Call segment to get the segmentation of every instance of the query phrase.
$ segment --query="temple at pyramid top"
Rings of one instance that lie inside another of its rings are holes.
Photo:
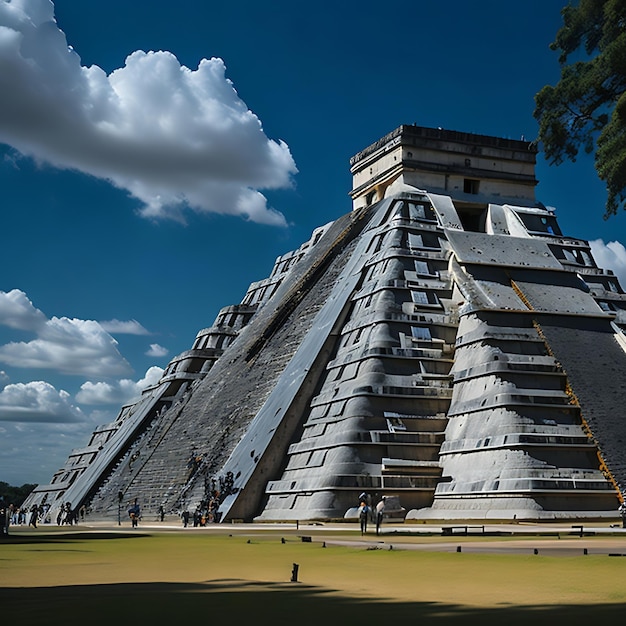
[[[339,218],[316,229],[307,242],[277,258],[270,275],[250,285],[240,303],[223,307],[212,325],[199,331],[191,348],[171,360],[159,382],[121,410],[113,422],[99,426],[84,446],[73,451],[48,484],[38,486],[27,501],[55,519],[85,503],[93,517],[115,517],[136,499],[145,512],[194,513],[206,521],[356,519],[359,502],[385,503],[385,516],[407,520],[590,520],[615,518],[626,487],[626,435],[621,378],[626,370],[626,296],[614,273],[596,265],[589,242],[562,234],[555,212],[534,199],[536,149],[529,142],[403,125],[352,158],[352,206],[337,211]]]
[[[406,185],[447,195],[458,201],[471,203],[496,201],[535,206],[534,189],[537,183],[534,171],[537,149],[529,142],[404,124],[355,155],[350,161],[353,184],[351,195],[355,209],[380,201],[388,194],[399,193]]]

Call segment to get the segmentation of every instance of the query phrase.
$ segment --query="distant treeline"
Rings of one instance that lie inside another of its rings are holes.
[[[5,505],[13,504],[17,507],[21,506],[26,498],[36,486],[36,484],[24,484],[20,487],[12,486],[5,482],[0,481],[0,500],[4,500]]]

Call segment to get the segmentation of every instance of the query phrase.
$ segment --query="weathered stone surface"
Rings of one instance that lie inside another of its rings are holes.
[[[136,403],[123,408],[115,421],[98,429],[84,448],[73,452],[49,485],[39,486],[28,500],[58,507],[65,501],[89,503],[94,514],[113,516],[136,497],[146,511],[203,510],[211,519],[279,520],[349,518],[362,498],[374,504],[385,495],[396,504],[393,514],[413,519],[593,519],[614,516],[626,478],[626,427],[622,415],[626,296],[613,274],[596,267],[587,242],[562,236],[554,212],[534,201],[534,150],[523,142],[417,127],[402,127],[353,157],[353,211],[320,228],[298,249],[279,257],[270,276],[251,285],[241,303],[223,308],[212,326],[200,331],[192,348],[172,360],[161,381]]]

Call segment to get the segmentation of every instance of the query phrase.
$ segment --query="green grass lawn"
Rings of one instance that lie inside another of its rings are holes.
[[[606,555],[546,556],[527,554],[481,554],[390,549],[386,543],[375,549],[324,544],[323,534],[304,544],[298,536],[269,531],[221,533],[181,532],[65,533],[41,528],[31,533],[15,533],[0,545],[0,607],[3,624],[59,624],[80,619],[89,624],[148,623],[228,620],[237,625],[252,620],[265,623],[308,625],[351,624],[377,622],[462,624],[472,620],[480,624],[545,624],[549,623],[580,624],[621,617],[626,607],[626,558],[611,558]],[[291,582],[293,563],[298,563],[298,582]]]

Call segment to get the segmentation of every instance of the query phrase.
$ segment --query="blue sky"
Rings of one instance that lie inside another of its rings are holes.
[[[315,228],[351,210],[349,157],[401,124],[415,124],[519,139],[536,137],[533,94],[559,79],[558,55],[548,47],[560,25],[563,0],[478,0],[298,3],[286,0],[225,2],[165,1],[0,0],[0,364],[0,480],[15,484],[47,482],[72,449],[85,443],[94,426],[113,420],[120,407],[156,379],[172,357],[190,347],[198,330],[211,325],[221,307],[240,302],[250,282],[267,277],[277,256],[300,246]],[[603,220],[605,193],[589,159],[550,168],[539,155],[537,199],[555,208],[564,233],[594,241],[599,264],[626,275],[626,215]]]

